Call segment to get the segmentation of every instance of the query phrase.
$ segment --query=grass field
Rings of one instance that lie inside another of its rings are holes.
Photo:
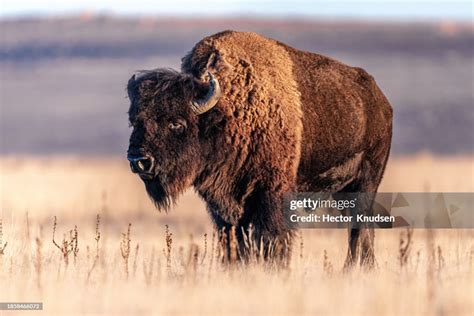
[[[0,159],[2,239],[0,245],[0,281],[2,285],[0,302],[44,302],[44,312],[29,312],[50,315],[98,314],[117,315],[358,315],[472,315],[474,311],[474,232],[470,230],[376,230],[376,245],[377,269],[368,273],[357,269],[347,274],[341,272],[346,252],[346,230],[303,230],[296,237],[293,256],[288,269],[276,271],[257,262],[247,267],[221,265],[215,237],[203,203],[190,191],[185,194],[169,214],[157,212],[149,201],[140,180],[129,172],[124,158],[26,157],[7,157]],[[470,192],[474,190],[474,165],[472,157],[436,157],[424,156],[392,158],[380,191],[418,192],[423,191]],[[57,246],[53,243],[54,216],[56,218],[55,239]]]

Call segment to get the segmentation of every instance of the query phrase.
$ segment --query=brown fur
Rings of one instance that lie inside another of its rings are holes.
[[[372,77],[361,69],[350,67],[327,57],[297,50],[257,34],[227,31],[203,39],[183,58],[182,73],[176,79],[187,92],[172,93],[168,88],[155,90],[155,103],[166,104],[176,103],[176,109],[180,109],[191,130],[189,144],[193,144],[194,159],[180,158],[170,163],[178,169],[185,168],[187,173],[172,181],[187,184],[191,181],[197,191],[207,203],[209,211],[218,227],[228,229],[232,226],[244,227],[253,224],[256,240],[262,239],[266,245],[272,244],[283,257],[290,253],[287,238],[291,233],[283,213],[283,196],[286,192],[299,191],[355,192],[360,191],[375,192],[380,182],[390,149],[392,111],[388,102],[376,85]],[[196,116],[184,109],[190,98],[203,93],[206,85],[199,80],[210,70],[218,80],[222,89],[222,95],[217,105],[209,112]],[[350,244],[347,262],[348,266],[355,262],[357,253],[362,249],[364,262],[373,263],[373,233],[367,228],[352,228],[350,235]],[[130,94],[132,99],[131,114],[134,110],[133,98],[143,101],[137,89]],[[140,79],[128,86],[142,85],[145,79]],[[165,138],[161,151],[169,149]],[[182,166],[180,159],[186,161],[187,167]],[[132,149],[141,147],[135,144]]]

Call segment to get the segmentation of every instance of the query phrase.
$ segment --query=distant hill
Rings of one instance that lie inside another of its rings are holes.
[[[135,58],[162,55],[184,54],[199,38],[227,29],[246,31],[254,31],[279,40],[304,50],[326,53],[337,51],[350,52],[356,54],[399,54],[420,55],[433,58],[440,57],[453,51],[464,56],[472,56],[472,42],[473,36],[472,25],[449,23],[409,23],[405,24],[395,23],[317,22],[308,20],[228,19],[177,18],[149,17],[130,19],[120,19],[106,16],[100,17],[89,14],[72,18],[9,20],[0,21],[2,32],[0,55],[1,61],[24,61],[60,58],[119,58],[128,57]]]

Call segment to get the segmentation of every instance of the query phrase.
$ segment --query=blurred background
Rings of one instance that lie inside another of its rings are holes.
[[[350,65],[361,67],[373,75],[393,106],[395,115],[393,145],[393,155],[415,154],[420,152],[442,155],[472,154],[474,149],[473,72],[473,54],[474,32],[471,1],[349,1],[215,1],[211,0],[162,2],[139,0],[132,1],[92,0],[53,1],[3,0],[0,7],[0,91],[1,116],[0,155],[125,155],[130,131],[127,122],[128,101],[125,90],[127,80],[135,70],[162,67],[179,68],[181,58],[203,37],[227,29],[257,32],[297,48],[330,56]]]
[[[377,230],[375,242],[379,270],[371,274],[341,274],[346,253],[347,233],[345,229],[322,230],[310,229],[302,230],[295,247],[293,268],[280,274],[221,269],[214,251],[213,227],[203,203],[192,190],[187,191],[169,213],[158,213],[148,198],[142,181],[129,170],[126,154],[130,132],[127,117],[126,83],[135,70],[168,67],[179,69],[181,59],[202,37],[229,29],[257,32],[300,49],[327,55],[350,65],[364,68],[373,75],[394,108],[394,130],[392,152],[379,192],[474,192],[474,162],[473,59],[474,31],[472,0],[220,0],[132,0],[0,0],[0,253],[0,283],[8,286],[0,292],[0,301],[44,302],[47,315],[225,314],[226,307],[232,315],[283,314],[347,314],[460,315],[472,311],[472,287],[473,232],[443,229],[435,233],[416,230],[410,259],[404,267],[401,254],[408,254],[409,236],[405,248],[400,230]],[[73,228],[78,230],[80,252],[68,269],[62,263],[63,255],[51,241],[71,237]],[[197,277],[187,277],[182,258],[191,258],[191,247],[197,244],[210,266],[199,264]],[[123,246],[129,222],[131,226],[130,280]],[[169,272],[165,248],[171,249],[169,231],[172,235],[173,279]],[[373,295],[374,291],[386,293],[383,299]]]

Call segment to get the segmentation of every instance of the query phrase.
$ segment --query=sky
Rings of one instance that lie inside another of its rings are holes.
[[[334,0],[222,0],[169,0],[165,1],[153,0],[0,0],[0,17],[11,17],[39,15],[53,16],[67,14],[75,14],[87,11],[110,14],[129,15],[184,15],[188,16],[199,15],[228,15],[294,16],[315,16],[333,18],[375,19],[412,20],[441,20],[445,19],[471,21],[473,17],[473,2],[469,0]]]

